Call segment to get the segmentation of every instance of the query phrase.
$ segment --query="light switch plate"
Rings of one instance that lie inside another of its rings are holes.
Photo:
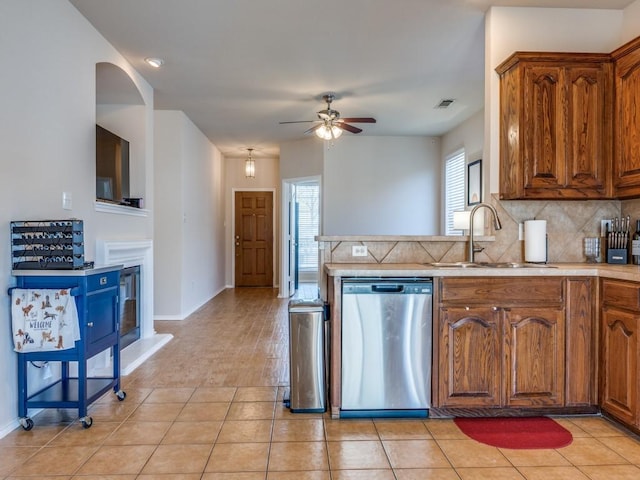
[[[352,256],[367,256],[368,254],[368,250],[366,245],[353,245],[352,248]]]
[[[70,192],[63,192],[62,195],[62,208],[65,210],[72,210],[72,193]]]
[[[611,229],[611,220],[609,219],[604,219],[602,220],[601,221],[601,231],[600,235],[601,237],[605,237],[607,236],[607,232]]]

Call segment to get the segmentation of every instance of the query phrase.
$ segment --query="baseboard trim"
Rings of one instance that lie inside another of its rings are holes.
[[[154,315],[154,320],[161,321],[182,321],[201,308],[210,301],[229,287],[225,286],[219,289],[212,294],[212,296],[202,302],[189,311],[181,314],[175,315]]]

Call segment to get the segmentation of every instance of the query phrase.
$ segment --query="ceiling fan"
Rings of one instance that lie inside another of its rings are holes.
[[[314,133],[319,137],[328,140],[337,138],[342,134],[344,130],[355,134],[362,132],[362,129],[349,124],[352,123],[376,123],[376,119],[369,117],[363,117],[341,118],[339,111],[331,109],[331,104],[335,99],[335,94],[331,93],[327,93],[322,96],[327,105],[325,109],[317,112],[318,120],[280,122],[280,124],[301,123],[318,123],[305,131],[304,134]]]

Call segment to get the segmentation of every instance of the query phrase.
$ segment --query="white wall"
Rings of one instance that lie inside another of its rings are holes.
[[[130,217],[95,212],[95,134],[96,112],[96,62],[110,62],[126,71],[139,89],[145,105],[144,130],[151,133],[153,125],[153,91],[149,85],[67,0],[1,0],[0,5],[0,50],[2,106],[0,112],[0,233],[0,273],[0,314],[0,332],[10,332],[9,304],[7,290],[14,282],[11,272],[9,238],[9,224],[11,220],[74,218],[84,219],[86,260],[95,260],[95,244],[97,238],[153,238],[152,214],[147,217]],[[7,336],[0,344],[0,396],[3,400],[0,410],[0,437],[17,424],[17,402],[16,355]],[[153,205],[152,166],[153,148],[148,134],[144,140],[145,200]],[[70,211],[62,209],[62,191],[72,192],[74,206]],[[32,371],[28,379],[34,388],[42,384],[39,371]]]
[[[640,0],[637,0],[629,5],[623,12],[623,23],[621,39],[621,43],[625,43],[634,39],[640,34]]]
[[[180,318],[182,313],[182,288],[178,282],[182,279],[182,252],[183,246],[182,223],[183,206],[182,185],[182,164],[183,140],[182,131],[184,114],[177,111],[156,111],[154,115],[155,122],[154,139],[155,163],[155,189],[158,193],[155,206],[156,210],[154,232],[155,236],[154,255],[154,316],[161,318]]]
[[[489,159],[490,169],[490,193],[497,193],[499,176],[499,77],[495,71],[496,67],[515,51],[545,51],[609,53],[622,44],[623,11],[618,10],[541,8],[523,8],[493,7],[488,11],[485,29],[485,120],[485,151],[484,158]],[[640,31],[636,31],[631,37],[639,35]]]
[[[323,211],[323,235],[434,235],[439,233],[441,177],[440,142],[438,138],[415,137],[360,137],[344,135],[325,151],[324,172],[322,185]]]
[[[182,312],[186,316],[224,289],[224,205],[220,194],[223,190],[222,154],[185,115],[183,154],[183,204],[184,208],[182,252],[183,264],[183,277],[180,283],[183,293]]]
[[[154,274],[155,278],[154,311],[156,319],[183,319],[221,291],[224,287],[224,209],[222,156],[216,148],[182,111],[155,111],[155,135],[156,167],[155,188],[158,193],[155,212]]]
[[[274,201],[273,212],[275,221],[274,232],[274,262],[273,266],[274,278],[274,286],[278,286],[280,257],[280,245],[278,232],[280,232],[280,158],[268,157],[262,157],[254,151],[255,169],[255,178],[245,178],[245,162],[247,155],[232,157],[224,157],[225,181],[225,211],[226,265],[226,285],[232,287],[234,283],[235,254],[234,249],[234,191],[239,190],[274,190]]]
[[[281,143],[279,146],[280,150],[280,177],[283,179],[304,178],[314,176],[321,175],[323,171],[324,159],[324,142],[319,140],[315,135],[301,140]]]

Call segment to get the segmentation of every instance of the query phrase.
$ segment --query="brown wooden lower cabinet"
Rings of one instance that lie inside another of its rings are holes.
[[[566,281],[566,315],[565,356],[566,360],[565,371],[565,406],[572,407],[597,406],[597,363],[598,359],[597,350],[597,324],[596,305],[598,282],[592,278],[570,277]]]
[[[504,326],[505,364],[504,369],[507,396],[504,403],[508,407],[523,406],[564,406],[565,351],[564,332],[564,308],[560,306],[552,307],[511,308],[505,309]]]
[[[502,321],[500,312],[489,307],[444,307],[440,309],[441,328],[439,338],[440,339],[439,378],[440,406],[459,407],[481,406],[486,407],[498,406],[502,403],[501,334]]]
[[[562,277],[514,277],[458,278],[446,277],[439,280],[439,306],[437,318],[438,357],[437,408],[526,408],[539,407],[588,406],[594,404],[593,334],[592,323],[592,281],[588,279],[569,279]],[[575,367],[576,372],[568,372],[567,367]]]
[[[602,292],[603,290],[601,321],[602,328],[601,339],[601,389],[600,404],[604,411],[633,427],[640,428],[640,405],[638,401],[640,382],[638,375],[638,365],[640,353],[638,338],[640,323],[640,284],[636,283],[610,280],[602,280]]]

